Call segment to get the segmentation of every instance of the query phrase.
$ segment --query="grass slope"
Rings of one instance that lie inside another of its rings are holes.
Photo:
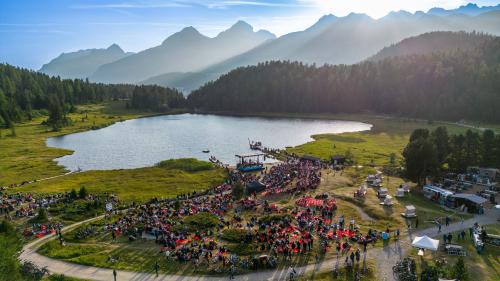
[[[469,128],[447,123],[432,123],[415,120],[387,118],[383,117],[367,116],[335,115],[328,118],[361,121],[374,125],[370,131],[353,133],[333,134],[322,134],[313,136],[314,140],[305,144],[291,148],[287,148],[288,152],[295,153],[300,155],[309,154],[328,160],[332,155],[345,155],[347,151],[351,152],[356,163],[360,165],[371,165],[380,166],[389,163],[390,153],[395,153],[398,161],[402,159],[402,152],[408,141],[410,135],[412,131],[418,128],[425,128],[432,130],[440,126],[446,126],[450,134],[460,133],[465,131]]]
[[[192,172],[176,169],[167,169],[156,167],[144,168],[125,170],[91,171],[74,174],[28,185],[24,187],[16,188],[15,191],[24,192],[52,193],[69,191],[72,189],[78,190],[83,185],[89,192],[102,193],[117,194],[121,201],[138,201],[143,202],[155,197],[160,198],[173,197],[179,194],[195,191],[201,191],[221,183],[225,177],[224,171],[220,169],[214,169],[196,172]]]
[[[69,117],[73,123],[71,126],[65,127],[59,132],[53,132],[48,126],[40,125],[47,117],[41,117],[22,123],[15,125],[16,136],[10,136],[10,131],[2,130],[0,141],[0,186],[4,186],[18,183],[60,175],[65,172],[64,167],[58,165],[53,159],[73,153],[69,150],[46,147],[45,140],[50,137],[90,130],[93,128],[101,128],[123,120],[132,119],[144,115],[138,112],[120,110],[121,106],[116,103],[102,105],[88,105],[79,107],[77,113],[70,114]]]

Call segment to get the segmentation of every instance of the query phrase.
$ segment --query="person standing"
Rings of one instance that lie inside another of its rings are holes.
[[[230,280],[232,280],[236,277],[234,277],[235,273],[235,268],[234,264],[232,264],[230,270]]]
[[[117,273],[115,269],[113,269],[113,271],[114,281],[117,281]]]
[[[442,226],[440,222],[438,222],[438,233],[441,233],[441,230]]]
[[[155,268],[156,277],[158,277],[159,273],[160,266],[157,260],[155,263],[154,269]]]
[[[419,221],[417,217],[415,223],[415,227],[417,230],[418,227]]]

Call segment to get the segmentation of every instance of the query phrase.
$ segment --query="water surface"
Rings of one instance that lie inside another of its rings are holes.
[[[151,166],[165,159],[191,157],[206,161],[211,154],[227,164],[236,164],[235,154],[249,152],[248,139],[261,141],[266,147],[281,148],[302,144],[312,140],[311,135],[323,133],[337,133],[361,131],[370,129],[371,125],[359,122],[349,121],[321,120],[285,118],[234,117],[226,116],[191,114],[169,115],[135,119],[117,123],[102,129],[49,138],[47,142],[47,146],[74,150],[73,154],[56,159],[57,162],[71,170],[96,170],[125,169]],[[208,154],[201,151],[210,150]]]

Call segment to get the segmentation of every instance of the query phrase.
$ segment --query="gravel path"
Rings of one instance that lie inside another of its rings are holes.
[[[24,246],[19,259],[24,260],[31,261],[41,267],[46,267],[52,273],[58,273],[77,278],[92,280],[100,280],[104,281],[113,280],[113,275],[111,269],[100,268],[75,264],[53,259],[41,255],[35,252],[42,244],[55,238],[55,236],[51,235],[39,239]],[[383,280],[390,281],[394,280],[392,274],[392,267],[399,260],[406,255],[411,248],[411,242],[414,236],[425,235],[432,237],[441,236],[436,227],[426,229],[414,232],[410,232],[408,236],[396,242],[392,241],[382,248],[368,248],[366,260],[371,260],[376,262],[376,271],[379,276],[379,280]],[[117,281],[128,280],[142,281],[153,280],[157,281],[162,280],[212,281],[226,279],[226,278],[206,276],[185,276],[168,274],[161,274],[157,277],[153,273],[134,272],[117,270]],[[453,232],[469,228],[476,222],[482,225],[495,223],[499,213],[494,210],[487,210],[486,215],[478,215],[471,219],[461,222],[450,224],[448,227],[442,226],[442,233]],[[274,280],[287,280],[288,274],[288,269],[281,269],[277,270],[253,272],[248,274],[236,276],[235,280],[247,281]],[[313,272],[332,271],[336,263],[336,258],[317,263],[295,268],[298,274],[302,274]],[[85,223],[102,218],[102,216],[74,224],[63,228],[63,231],[68,231]],[[343,259],[340,257],[340,266],[344,265]]]

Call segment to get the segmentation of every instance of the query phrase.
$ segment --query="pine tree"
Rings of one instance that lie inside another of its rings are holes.
[[[455,264],[453,268],[453,277],[461,281],[467,281],[468,279],[468,274],[467,269],[465,266],[464,260],[463,257],[460,256]]]

